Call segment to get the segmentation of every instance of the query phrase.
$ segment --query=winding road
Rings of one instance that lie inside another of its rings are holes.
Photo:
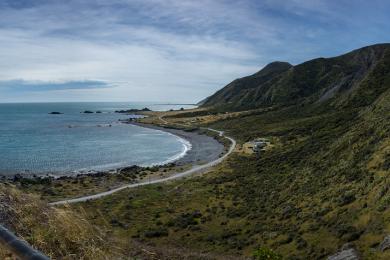
[[[136,183],[125,185],[108,191],[95,194],[72,199],[68,199],[50,203],[48,204],[52,205],[58,205],[69,204],[88,201],[98,199],[112,194],[128,188],[134,188],[147,185],[161,183],[193,175],[193,174],[203,172],[212,167],[220,163],[232,153],[236,145],[236,141],[232,138],[224,135],[224,132],[210,128],[203,128],[210,131],[217,132],[221,136],[223,136],[231,142],[228,152],[219,158],[206,164],[194,166],[194,167],[190,169],[183,172],[177,173],[168,177],[154,180]],[[169,123],[161,117],[158,118],[165,123]]]

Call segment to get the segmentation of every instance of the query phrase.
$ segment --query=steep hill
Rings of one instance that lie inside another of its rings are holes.
[[[225,254],[250,257],[259,247],[272,249],[286,259],[325,259],[342,248],[353,247],[361,255],[361,259],[390,259],[390,250],[382,251],[380,245],[390,233],[390,100],[390,87],[369,105],[362,107],[346,107],[342,109],[329,109],[325,106],[290,106],[273,109],[255,110],[250,113],[220,113],[219,116],[228,116],[209,125],[201,125],[224,130],[226,134],[235,138],[239,144],[261,137],[271,139],[274,146],[269,150],[258,155],[246,155],[238,149],[221,165],[203,176],[156,186],[145,187],[135,190],[129,190],[86,204],[84,210],[90,214],[90,220],[100,225],[105,221],[96,217],[100,211],[107,212],[107,218],[117,220],[111,227],[125,236],[155,245],[159,248],[172,248],[202,253],[214,257],[192,259],[226,259]],[[210,115],[188,114],[190,121],[199,122]],[[176,117],[184,121],[189,118]]]
[[[390,44],[378,44],[359,49],[334,58],[320,58],[308,61],[295,66],[282,62],[275,62],[268,65],[253,75],[235,80],[202,102],[202,107],[217,107],[229,110],[241,110],[269,106],[283,106],[297,104],[303,105],[307,104],[326,103],[334,107],[357,106],[369,104],[382,93],[384,84],[389,82],[390,60]]]
[[[326,259],[342,248],[351,247],[359,253],[362,259],[390,259],[390,250],[382,250],[381,245],[390,234],[390,84],[390,44],[384,44],[363,48],[335,58],[314,60],[295,66],[284,63],[272,63],[254,75],[236,80],[204,101],[203,106],[211,109],[198,111],[189,111],[176,116],[165,117],[167,121],[185,122],[221,130],[238,141],[239,146],[257,138],[268,138],[274,144],[270,149],[259,154],[248,155],[238,148],[224,163],[202,177],[185,180],[156,187],[145,187],[90,203],[85,209],[96,223],[102,223],[102,219],[94,219],[102,207],[109,215],[130,228],[124,231],[116,228],[126,236],[149,242],[160,248],[179,247],[193,252],[251,256],[259,247],[272,249],[286,259]],[[242,113],[218,113],[222,110],[241,110],[254,107],[267,109],[248,110]]]

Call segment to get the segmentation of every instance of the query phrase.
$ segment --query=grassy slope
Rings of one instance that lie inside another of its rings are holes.
[[[388,179],[390,160],[390,112],[390,94],[388,90],[371,106],[364,108],[350,108],[328,111],[321,107],[315,109],[294,107],[221,121],[213,124],[214,128],[223,129],[242,142],[261,136],[278,137],[282,145],[258,157],[236,153],[222,166],[209,175],[166,185],[146,187],[135,190],[128,190],[95,202],[89,203],[84,207],[95,223],[113,228],[118,236],[131,236],[140,242],[164,248],[163,246],[218,254],[249,255],[257,246],[267,246],[290,258],[310,259],[321,258],[334,252],[345,243],[353,242],[366,258],[385,259],[389,257],[389,253],[382,254],[374,250],[386,234],[390,233],[390,183]]]
[[[336,251],[347,242],[353,243],[366,259],[389,259],[390,252],[381,253],[376,250],[377,246],[390,231],[390,182],[388,176],[390,169],[390,55],[389,53],[350,94],[318,104],[293,106],[244,114],[213,123],[212,128],[222,129],[242,143],[257,137],[275,137],[281,144],[258,157],[236,153],[212,173],[203,177],[155,187],[147,187],[123,192],[86,205],[86,211],[97,224],[112,226],[118,236],[132,236],[135,240],[161,248],[172,247],[219,254],[250,255],[256,247],[263,246],[270,247],[290,259],[314,259],[323,258]]]
[[[27,241],[35,247],[54,259],[122,259],[124,254],[115,248],[116,243],[110,239],[105,231],[92,226],[86,219],[83,213],[76,213],[68,208],[56,209],[50,207],[36,196],[24,194],[12,186],[0,184],[0,222],[16,233],[20,237]],[[5,248],[0,247],[0,259],[5,259],[10,255]]]

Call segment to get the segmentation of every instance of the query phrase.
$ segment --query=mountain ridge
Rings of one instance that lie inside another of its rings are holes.
[[[329,58],[318,58],[310,60],[294,66],[286,62],[273,62],[267,65],[257,73],[241,78],[235,80],[201,102],[199,106],[206,107],[215,107],[227,110],[243,110],[269,106],[282,106],[296,104],[319,104],[330,101],[331,105],[337,107],[350,105],[358,89],[366,80],[370,81],[371,74],[379,65],[382,70],[390,68],[390,43],[385,43],[368,46],[354,50],[345,54]],[[369,86],[364,86],[363,93],[368,91]]]

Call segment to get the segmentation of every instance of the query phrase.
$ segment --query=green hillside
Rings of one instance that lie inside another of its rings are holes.
[[[207,175],[165,185],[129,190],[99,201],[89,203],[86,209],[95,223],[102,224],[114,219],[116,224],[112,226],[120,235],[131,236],[135,239],[159,248],[174,248],[178,250],[209,254],[210,259],[218,258],[224,259],[223,255],[249,256],[259,247],[270,248],[288,259],[323,259],[334,253],[347,243],[356,248],[364,259],[389,259],[390,251],[381,252],[377,247],[390,232],[390,44],[363,48],[339,57],[328,59],[317,59],[292,67],[285,63],[271,64],[257,74],[235,81],[206,100],[203,106],[210,109],[205,112],[186,113],[177,117],[199,117],[224,111],[272,106],[272,109],[256,109],[207,124],[216,129],[222,129],[241,144],[259,137],[267,137],[275,142],[274,148],[259,155],[247,155],[236,151],[223,165]],[[105,221],[99,218],[100,211],[107,213]]]
[[[334,107],[368,104],[378,95],[371,85],[368,89],[361,85],[365,82],[377,82],[376,78],[378,74],[387,72],[390,52],[390,44],[379,44],[362,48],[334,58],[319,58],[294,66],[287,63],[272,63],[256,74],[236,80],[205,100],[201,106],[208,107],[216,107],[231,110],[241,110],[259,107],[276,106],[283,106],[297,104],[303,105],[317,103],[331,102]]]

